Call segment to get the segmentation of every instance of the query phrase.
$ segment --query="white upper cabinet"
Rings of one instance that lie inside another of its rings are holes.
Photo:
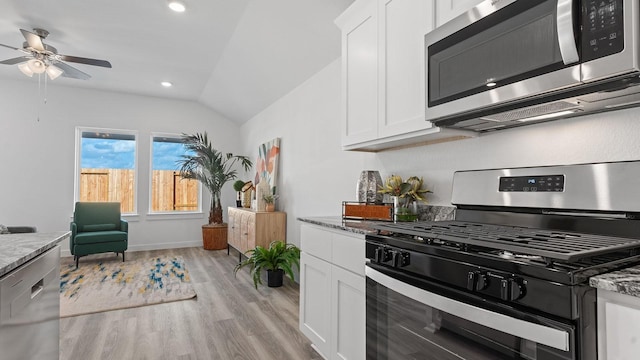
[[[343,143],[357,143],[377,138],[378,106],[378,20],[376,2],[371,0],[364,0],[355,2],[339,19],[342,32],[342,79],[343,99],[349,99],[342,102],[343,122],[343,129],[342,133]]]
[[[379,0],[380,23],[379,50],[379,69],[378,76],[380,80],[379,93],[379,112],[378,137],[384,137],[391,136],[428,128],[432,126],[430,122],[425,121],[425,66],[424,35],[433,29],[433,2],[421,0]]]
[[[472,133],[437,128],[425,119],[426,78],[424,36],[434,28],[435,10],[433,1],[417,0],[357,0],[335,20],[342,32],[342,147],[346,150],[378,151],[395,147],[436,142],[458,138],[467,137]]]
[[[465,12],[484,0],[435,0],[436,10],[436,26],[440,26],[459,15]]]

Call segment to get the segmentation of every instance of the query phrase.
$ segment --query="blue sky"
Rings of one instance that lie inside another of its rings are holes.
[[[121,140],[94,138],[82,138],[82,149],[81,168],[102,168],[125,169],[133,169],[135,165],[135,141],[131,140]],[[177,170],[176,161],[180,159],[180,155],[184,153],[183,145],[179,143],[159,142],[153,142],[153,170]]]

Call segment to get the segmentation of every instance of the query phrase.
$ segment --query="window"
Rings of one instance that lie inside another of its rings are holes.
[[[121,203],[121,210],[123,214],[136,212],[136,196],[135,191],[136,175],[136,133],[131,131],[119,130],[91,129],[77,129],[79,160],[77,176],[76,199],[80,201],[98,202],[105,201]]]
[[[157,135],[152,135],[152,165],[150,206],[151,212],[191,212],[200,210],[200,198],[199,181],[192,179],[183,179],[179,174],[179,167],[177,163],[182,157],[188,153],[184,146],[180,136],[174,135],[165,136]]]

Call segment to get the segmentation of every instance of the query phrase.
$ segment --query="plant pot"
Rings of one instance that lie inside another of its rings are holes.
[[[208,224],[202,226],[203,240],[203,248],[206,250],[219,250],[227,248],[227,226],[226,222],[221,224]]]
[[[281,268],[276,270],[267,270],[267,279],[268,287],[281,287],[283,284],[283,278],[284,272]]]
[[[265,211],[268,212],[273,212],[275,209],[275,204],[273,203],[269,203],[265,204]]]

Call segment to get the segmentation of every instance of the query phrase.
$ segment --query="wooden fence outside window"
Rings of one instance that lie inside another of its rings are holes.
[[[83,168],[81,172],[80,183],[80,201],[116,201],[121,203],[121,213],[132,213],[134,209],[134,169],[105,169]],[[167,170],[152,170],[152,212],[191,211],[198,211],[198,180],[182,179],[177,171]]]

